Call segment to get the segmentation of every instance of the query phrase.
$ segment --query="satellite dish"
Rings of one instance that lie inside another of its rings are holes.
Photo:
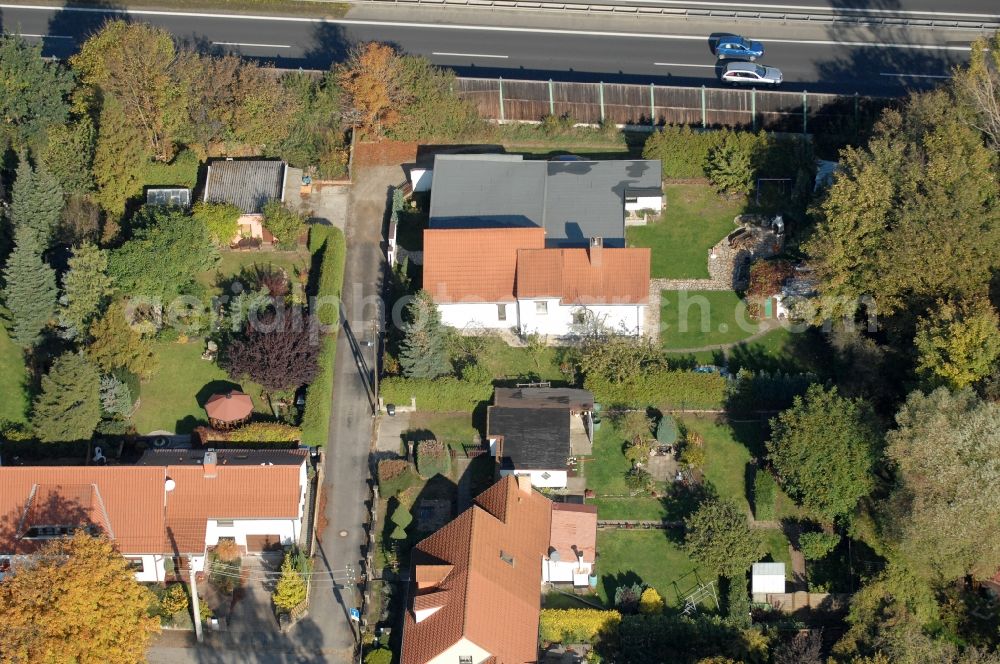
[[[159,448],[165,447],[169,442],[167,438],[161,436],[154,439],[153,444],[154,447]]]
[[[549,557],[550,561],[559,563],[561,558],[558,550],[553,550],[549,555]]]
[[[165,481],[165,491],[169,492],[175,489],[177,483],[172,479],[168,477]]]

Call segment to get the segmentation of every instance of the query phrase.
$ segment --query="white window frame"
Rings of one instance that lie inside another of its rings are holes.
[[[507,307],[506,303],[498,303],[497,306],[498,317],[498,321],[507,321]]]
[[[535,301],[535,311],[536,315],[547,315],[548,311],[547,305],[547,301],[541,300],[543,301]]]

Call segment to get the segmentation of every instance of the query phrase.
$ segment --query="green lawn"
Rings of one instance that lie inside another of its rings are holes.
[[[628,497],[629,490],[625,482],[625,473],[631,468],[622,451],[623,440],[609,419],[605,418],[596,434],[593,449],[593,456],[585,461],[584,466],[587,487],[596,492],[596,498],[592,501],[598,508],[598,513],[601,519],[612,519],[658,520],[666,517],[666,511],[661,499],[649,497]]]
[[[0,325],[0,420],[5,420],[13,422],[23,422],[27,421],[26,412],[29,405],[25,385],[27,377],[22,351],[9,337],[5,328]]]
[[[661,341],[665,349],[698,349],[711,345],[735,343],[750,336],[759,330],[759,324],[747,316],[745,303],[733,291],[663,291],[661,295]]]
[[[149,381],[142,384],[140,390],[141,404],[134,417],[135,426],[139,433],[148,433],[155,430],[163,430],[187,434],[200,424],[208,424],[203,407],[204,402],[212,393],[240,387],[252,397],[258,412],[269,413],[268,407],[261,397],[261,387],[248,381],[238,385],[230,381],[225,371],[213,362],[202,360],[203,343],[184,344],[156,342],[153,347],[158,360],[158,367]]]
[[[665,187],[666,202],[664,211],[660,219],[646,226],[629,227],[626,232],[628,245],[636,247],[648,247],[652,249],[651,266],[651,276],[655,278],[709,278],[707,263],[709,250],[735,228],[733,218],[743,211],[743,203],[730,201],[720,197],[709,185],[669,185]]]
[[[696,566],[679,545],[670,539],[667,532],[660,530],[601,530],[597,536],[597,558],[595,568],[598,577],[597,592],[601,600],[609,604],[613,602],[615,589],[620,585],[639,583],[654,587],[670,606],[682,605],[682,597],[696,585],[694,571]],[[704,582],[715,578],[702,578]]]
[[[732,501],[744,510],[749,510],[745,480],[747,469],[751,454],[747,447],[735,439],[734,431],[728,424],[718,423],[706,418],[685,417],[681,420],[687,428],[701,434],[705,441],[705,459],[704,476],[721,498]]]
[[[501,380],[506,379],[535,378],[546,381],[557,381],[566,382],[566,377],[558,371],[561,359],[567,353],[567,349],[554,347],[526,348],[517,348],[509,346],[502,339],[491,337],[480,337],[478,338],[466,338],[467,343],[479,344],[476,354],[478,363],[488,369],[495,379]]]
[[[408,431],[403,433],[412,435],[415,440],[418,433],[421,439],[432,438],[447,444],[458,451],[463,451],[463,445],[471,445],[477,430],[473,423],[471,414],[466,412],[458,413],[438,413],[423,411],[418,411],[410,415]]]
[[[785,562],[786,579],[792,580],[792,573],[791,560],[788,547],[789,542],[785,535],[780,530],[774,529],[762,529],[761,532],[763,534],[767,551],[767,556],[771,562]]]
[[[221,259],[217,266],[210,270],[200,273],[196,280],[214,293],[222,293],[220,283],[239,275],[243,269],[252,269],[256,266],[262,268],[271,267],[284,270],[293,284],[297,282],[296,273],[308,270],[310,263],[310,257],[307,251],[269,251],[265,250],[251,251],[237,251],[223,250],[221,254]]]

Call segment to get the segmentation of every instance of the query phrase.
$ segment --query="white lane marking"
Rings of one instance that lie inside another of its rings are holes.
[[[1000,14],[991,14],[952,12],[938,12],[926,10],[904,10],[851,7],[840,7],[797,5],[742,3],[705,2],[694,0],[628,0],[639,3],[704,7],[717,7],[721,9],[735,8],[746,9],[782,10],[796,12],[807,11],[819,13],[833,13],[837,14],[847,12],[893,16],[897,15],[926,16],[930,18],[950,17],[969,18],[1000,18]]]
[[[502,59],[507,59],[510,57],[506,55],[474,54],[468,53],[440,52],[432,52],[432,55],[438,56],[453,57],[487,58]]]
[[[881,72],[879,76],[909,78],[920,78],[943,79],[949,79],[953,77],[950,75],[933,75],[923,74],[901,73],[893,73]]]
[[[113,10],[85,7],[64,7],[0,4],[0,9],[35,10],[50,12],[74,12],[121,15],[177,17],[315,24],[324,24],[403,28],[535,34],[600,37],[633,38],[704,42],[706,38],[700,35],[675,35],[659,33],[644,33],[495,26],[367,20],[269,16],[261,15],[188,12],[172,12],[157,10],[139,10],[133,9]],[[849,46],[937,51],[970,51],[970,46],[961,46],[837,40],[814,40],[768,39],[768,43],[781,43],[805,45]]]
[[[72,40],[75,38],[71,36],[51,35],[32,34],[20,33],[5,33],[3,34],[11,36],[15,35],[26,38],[49,39],[53,39]]]
[[[272,48],[287,49],[292,47],[289,45],[267,44],[251,43],[229,42],[212,41],[212,45],[228,46],[249,47]]]
[[[699,64],[671,63],[660,62],[654,62],[653,64],[657,66],[680,67],[686,67],[709,68],[714,69],[717,65]]]

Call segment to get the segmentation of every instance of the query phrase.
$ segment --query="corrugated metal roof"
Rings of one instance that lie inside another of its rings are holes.
[[[752,576],[768,576],[775,575],[784,577],[785,573],[785,564],[778,562],[771,562],[767,563],[754,563],[752,566]]]
[[[606,246],[624,246],[624,200],[626,192],[635,189],[648,193],[661,190],[662,182],[661,163],[657,160],[560,161],[524,161],[517,155],[438,155],[435,160],[429,224],[433,228],[507,227],[534,226],[545,228],[547,246],[584,246],[589,237],[604,237]]]
[[[209,164],[207,172],[204,201],[208,202],[227,203],[234,205],[247,214],[260,214],[265,204],[271,200],[282,200],[285,164],[281,161],[265,160],[216,160]]]

